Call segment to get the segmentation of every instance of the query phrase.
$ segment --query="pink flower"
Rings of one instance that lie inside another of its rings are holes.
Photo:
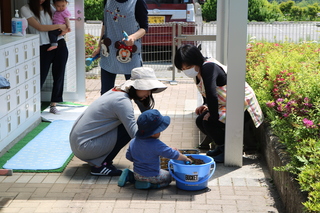
[[[313,128],[313,124],[314,126],[313,121],[309,120],[306,118],[304,118],[303,121],[304,125],[308,128]]]
[[[286,113],[282,115],[285,117],[288,117],[289,115],[290,114]]]
[[[307,107],[310,107],[311,109],[312,105],[313,104],[308,103],[304,103],[303,105]]]
[[[280,112],[284,111],[283,110],[282,106],[281,105],[277,107],[277,110]]]
[[[275,102],[269,101],[266,103],[267,107],[272,108],[275,106]]]
[[[284,100],[285,99],[279,98],[275,101],[278,103],[282,103]]]

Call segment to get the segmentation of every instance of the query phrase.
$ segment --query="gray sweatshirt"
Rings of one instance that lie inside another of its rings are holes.
[[[115,91],[109,90],[90,105],[74,124],[70,134],[70,145],[75,156],[82,160],[94,165],[100,165],[113,149],[117,140],[117,127],[122,123],[132,139],[134,137],[137,130],[136,120],[134,114],[133,104],[127,93],[119,91]]]

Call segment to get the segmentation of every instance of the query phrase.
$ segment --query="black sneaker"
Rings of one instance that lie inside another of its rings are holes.
[[[224,153],[222,153],[216,156],[214,156],[212,157],[215,162],[218,163],[224,163]]]
[[[221,145],[216,148],[216,149],[208,151],[206,154],[208,156],[212,157],[217,156],[223,153],[224,153],[224,145]]]
[[[201,144],[196,148],[204,150],[210,150],[210,146],[201,145]]]
[[[91,173],[92,175],[107,176],[120,176],[122,174],[122,170],[118,170],[115,166],[111,165],[104,165],[98,168],[94,167],[95,166],[91,167]]]

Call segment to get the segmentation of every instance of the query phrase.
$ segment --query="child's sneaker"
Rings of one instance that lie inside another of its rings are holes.
[[[134,175],[133,172],[126,168],[127,169],[124,169],[120,177],[119,176],[118,185],[119,187],[123,187],[128,181],[132,183],[135,183]]]
[[[138,189],[156,189],[160,188],[160,184],[153,184],[149,182],[143,181],[137,181],[136,179],[135,184],[135,188]]]
[[[142,181],[136,181],[135,184],[135,188],[138,189],[149,189],[151,187],[151,183],[150,182]]]
[[[122,173],[122,171],[117,169],[115,166],[111,165],[102,165],[102,166],[98,168],[93,166],[91,168],[91,173],[92,175],[107,176],[120,176]]]

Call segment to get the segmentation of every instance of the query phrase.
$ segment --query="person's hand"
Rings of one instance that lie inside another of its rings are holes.
[[[66,31],[61,31],[60,37],[61,36],[62,36],[68,33],[67,29]]]
[[[206,105],[202,105],[202,106],[197,107],[195,111],[196,114],[199,115],[206,111],[208,111],[208,107]]]
[[[61,32],[60,36],[62,36],[66,34],[72,30],[68,28],[67,25],[63,24],[59,26],[61,27],[58,29],[62,31]]]
[[[92,58],[96,56],[96,55],[100,53],[100,47],[97,47],[94,51],[91,56]]]
[[[60,24],[59,29],[62,31],[66,31],[68,27],[67,26],[66,24]]]
[[[187,159],[185,161],[186,164],[192,164],[194,162],[192,160],[187,157]],[[188,162],[190,163],[187,163]]]
[[[203,118],[203,120],[209,121],[208,120],[210,116],[210,112],[209,112],[205,114]]]
[[[135,39],[132,35],[128,36],[128,38],[126,41],[124,37],[122,40],[127,46],[133,46],[136,39]]]

